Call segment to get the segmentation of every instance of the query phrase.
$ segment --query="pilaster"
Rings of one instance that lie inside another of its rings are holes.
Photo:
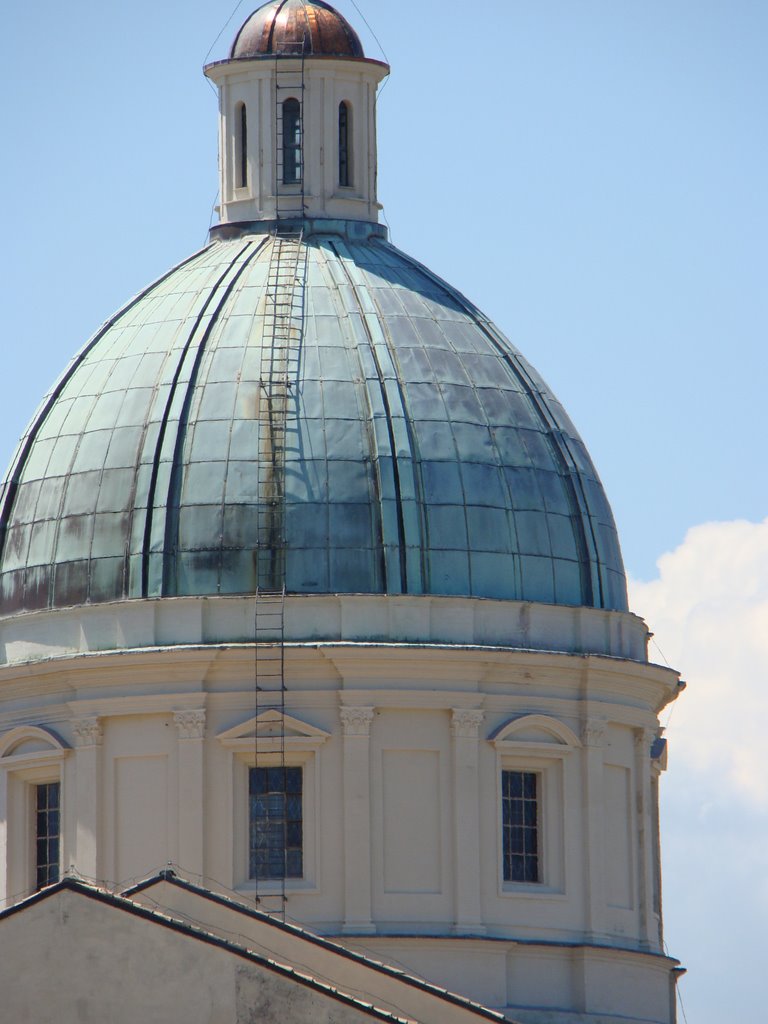
[[[604,859],[605,837],[604,804],[604,752],[606,723],[603,719],[590,718],[582,726],[584,805],[586,809],[584,853],[585,860],[586,916],[586,929],[593,939],[600,938],[605,929],[605,910]]]
[[[344,706],[339,710],[343,731],[343,811],[344,833],[344,920],[342,931],[346,934],[370,934],[376,931],[372,922],[371,877],[370,756],[370,727],[375,713],[372,707]]]
[[[178,863],[183,872],[201,876],[204,874],[204,742],[206,714],[204,709],[175,711],[173,718],[177,731],[178,794]]]
[[[8,801],[8,774],[6,770],[0,769],[0,909],[4,910],[8,905],[7,901],[12,894],[9,890],[10,874],[10,866],[8,842],[9,838],[8,833],[9,810]]]
[[[75,738],[76,754],[76,815],[75,838],[75,866],[78,873],[92,880],[101,879],[100,835],[102,795],[101,791],[103,730],[98,716],[73,720],[72,725]]]
[[[641,946],[648,948],[654,947],[658,928],[653,904],[654,882],[652,809],[651,786],[651,745],[655,735],[649,728],[635,729],[634,737],[635,757],[636,801],[639,869],[638,873],[640,922],[640,936]]]
[[[484,711],[471,709],[452,709],[451,730],[452,734],[455,886],[454,933],[458,935],[478,935],[483,934],[480,879],[481,870],[480,855],[479,729],[484,717]]]

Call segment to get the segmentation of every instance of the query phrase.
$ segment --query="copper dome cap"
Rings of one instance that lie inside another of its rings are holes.
[[[335,56],[357,58],[364,57],[363,47],[357,34],[342,15],[321,0],[272,0],[251,14],[239,31],[233,43],[230,54],[230,59],[243,59],[274,55]]]

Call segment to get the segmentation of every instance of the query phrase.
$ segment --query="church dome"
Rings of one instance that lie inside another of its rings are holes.
[[[363,47],[355,31],[341,14],[320,0],[273,0],[254,12],[242,26],[233,43],[230,53],[230,59],[243,59],[279,55],[288,56],[300,54],[316,56],[364,57]]]
[[[611,510],[587,450],[561,405],[525,359],[471,301],[391,243],[378,218],[376,104],[388,65],[365,57],[341,17],[321,4],[287,1],[252,14],[228,58],[204,68],[219,94],[219,198],[208,244],[132,298],[86,343],[42,401],[0,486],[0,896],[3,949],[0,978],[8,1019],[49,1020],[52,999],[121,1024],[138,1019],[206,1021],[214,1004],[225,1022],[396,1019],[438,1024],[524,1020],[673,1024],[679,964],[664,952],[660,897],[658,785],[665,758],[658,717],[681,689],[677,672],[648,663],[648,626],[627,610],[626,582]],[[124,984],[126,960],[155,979],[154,988]],[[33,944],[43,972],[26,963]]]
[[[353,236],[344,237],[341,222],[318,222],[299,242],[279,238],[264,225],[231,238],[221,237],[156,282],[115,315],[78,355],[45,400],[24,438],[1,492],[0,614],[142,597],[252,593],[266,582],[265,548],[285,547],[285,589],[290,593],[422,594],[521,600],[625,610],[626,586],[613,517],[590,457],[564,410],[529,364],[479,311],[455,290],[385,240],[382,228],[357,224]],[[291,361],[280,368],[269,281],[279,270],[280,248],[295,265],[298,289],[292,297],[303,331]],[[283,434],[275,435],[263,381],[274,372],[284,373],[288,382]],[[275,513],[271,476],[274,446],[284,449],[283,513]]]

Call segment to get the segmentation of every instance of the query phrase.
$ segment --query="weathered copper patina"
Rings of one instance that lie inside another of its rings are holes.
[[[244,59],[272,55],[337,56],[359,58],[365,55],[359,38],[347,21],[336,11],[321,0],[273,0],[252,14],[244,24],[234,41],[230,54],[230,59]]]

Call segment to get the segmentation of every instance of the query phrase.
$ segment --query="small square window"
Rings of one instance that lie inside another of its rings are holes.
[[[541,881],[540,868],[540,837],[539,776],[536,772],[502,770],[503,878],[505,882],[537,883]]]

